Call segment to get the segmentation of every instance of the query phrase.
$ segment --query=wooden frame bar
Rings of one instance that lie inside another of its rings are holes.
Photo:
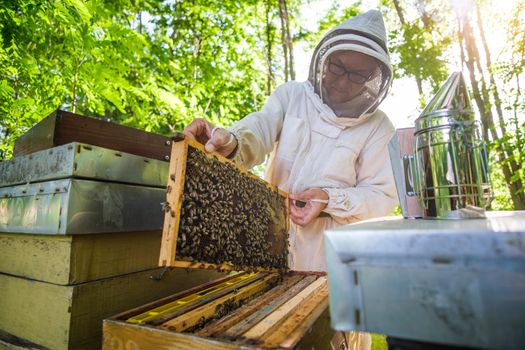
[[[255,325],[262,321],[266,317],[272,313],[281,306],[315,280],[315,276],[306,276],[288,289],[280,296],[270,302],[262,309],[241,321],[224,332],[225,336],[234,338],[239,336],[251,329]]]
[[[259,338],[277,328],[291,312],[294,312],[303,301],[308,298],[320,289],[324,285],[326,285],[326,277],[320,277],[309,285],[295,296],[266,317],[256,325],[243,334],[244,337],[249,338]]]
[[[166,328],[173,331],[181,332],[195,326],[200,322],[206,321],[211,318],[219,312],[220,313],[224,305],[237,305],[241,302],[259,293],[261,293],[273,282],[277,280],[277,274],[271,274],[253,283],[240,287],[233,292],[223,296],[198,308],[163,323],[160,328]]]
[[[289,348],[300,342],[302,336],[309,330],[320,316],[328,307],[328,285],[325,284],[320,288],[309,298],[304,300],[292,315],[288,316],[280,326],[275,328],[265,339],[264,346],[270,348],[278,348],[276,347]]]
[[[210,324],[199,331],[195,332],[195,335],[206,337],[216,335],[225,334],[228,329],[231,335],[231,329],[238,324],[243,322],[252,315],[259,312],[259,310],[263,308],[268,309],[268,304],[285,293],[297,283],[303,279],[303,276],[299,275],[294,275],[285,279],[282,283],[275,287],[263,296],[259,298],[255,299],[226,316]]]

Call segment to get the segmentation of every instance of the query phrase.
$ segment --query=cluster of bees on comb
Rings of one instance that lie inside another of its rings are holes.
[[[270,189],[262,181],[241,172],[232,164],[219,161],[216,156],[210,155],[192,147],[188,147],[185,180],[177,242],[177,255],[179,260],[220,264],[227,263],[245,270],[256,267],[283,270],[287,269],[288,249],[288,234],[286,228],[286,210],[285,199],[278,193]]]

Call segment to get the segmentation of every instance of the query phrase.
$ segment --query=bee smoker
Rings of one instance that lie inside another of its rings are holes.
[[[489,176],[488,159],[486,144],[481,134],[481,123],[475,120],[464,78],[460,72],[454,72],[429,103],[415,122],[415,128],[399,129],[389,145],[390,155],[402,211],[405,218],[453,219],[472,218],[483,218],[492,198],[492,189]]]

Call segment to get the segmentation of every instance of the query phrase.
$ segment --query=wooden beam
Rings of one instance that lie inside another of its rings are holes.
[[[182,198],[184,191],[184,185],[188,145],[186,140],[173,143],[171,152],[167,190],[167,195],[165,207],[165,215],[159,260],[159,266],[172,266],[176,258],[176,249],[180,220],[180,214],[182,203]]]
[[[272,332],[264,337],[264,347],[273,348],[293,348],[311,328],[320,315],[328,308],[328,285],[325,283],[320,289],[309,298],[304,300],[294,313],[290,315],[283,323]]]
[[[326,277],[320,277],[294,297],[274,311],[259,323],[243,334],[244,338],[260,339],[265,333],[270,332],[280,325],[286,318],[293,311],[300,305],[302,301],[310,297],[313,293],[317,293],[326,283]]]
[[[238,289],[234,292],[228,294],[180,316],[163,323],[160,327],[166,329],[177,332],[182,332],[197,325],[201,322],[205,322],[220,313],[222,308],[227,307],[230,305],[234,307],[238,306],[240,302],[247,299],[268,289],[271,284],[277,280],[278,275],[272,273],[261,280]]]
[[[291,287],[300,281],[304,277],[298,275],[286,276],[282,283],[272,289],[261,296],[251,301],[224,317],[211,323],[193,334],[204,337],[215,336],[213,335],[219,336],[230,328],[241,322],[251,315],[258,311],[262,308],[267,306],[270,302],[283,294]]]
[[[212,269],[222,271],[238,271],[240,266],[235,266],[231,264],[225,263],[219,264],[199,262],[193,262],[176,260],[172,262],[170,266],[177,267],[195,269]],[[266,272],[275,273],[280,272],[276,269],[271,269],[260,267],[255,267],[247,266],[243,268],[245,271],[256,272]]]
[[[229,338],[235,338],[252,328],[267,316],[296,295],[305,288],[316,280],[316,276],[307,276],[291,287],[283,294],[266,305],[257,312],[246,318],[229,329],[223,334]]]
[[[103,350],[128,349],[152,349],[175,350],[207,350],[211,349],[224,350],[239,350],[239,346],[228,342],[199,337],[185,333],[177,333],[156,328],[146,327],[139,325],[128,324],[113,320],[104,320],[103,327],[104,336],[102,346]]]

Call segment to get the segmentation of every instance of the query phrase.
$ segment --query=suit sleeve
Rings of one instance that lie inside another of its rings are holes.
[[[356,165],[357,182],[355,187],[343,188],[322,188],[329,194],[329,202],[325,210],[335,221],[341,224],[346,224],[360,220],[387,215],[391,213],[398,201],[394,178],[391,167],[388,151],[388,143],[393,135],[394,131],[390,124],[389,132],[385,133],[381,136],[372,141],[362,149]]]
[[[289,84],[285,84],[278,87],[270,97],[267,102],[259,112],[251,113],[228,129],[237,138],[238,144],[238,148],[232,160],[237,163],[249,169],[256,165],[263,163],[267,154],[271,152],[275,143],[279,138],[289,98]]]

